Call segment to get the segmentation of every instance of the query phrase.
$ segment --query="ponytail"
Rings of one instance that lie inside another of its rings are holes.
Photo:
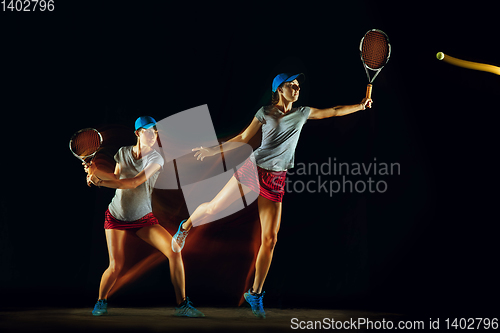
[[[276,91],[272,93],[271,101],[271,105],[275,105],[278,104],[278,103],[280,99],[278,90],[276,90]]]

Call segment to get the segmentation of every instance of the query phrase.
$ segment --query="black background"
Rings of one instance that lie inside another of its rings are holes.
[[[1,292],[9,304],[28,306],[50,305],[91,306],[95,300],[100,276],[108,263],[101,217],[114,192],[86,187],[81,167],[66,147],[69,139],[77,129],[115,124],[131,127],[138,115],[149,114],[158,120],[198,105],[208,104],[216,131],[222,140],[238,134],[251,120],[257,109],[268,101],[271,80],[279,72],[304,72],[306,77],[298,104],[322,107],[358,103],[363,97],[367,80],[358,55],[359,41],[366,31],[375,27],[388,33],[392,46],[391,60],[373,84],[374,109],[343,117],[307,122],[296,150],[296,163],[322,163],[333,157],[342,162],[371,162],[400,163],[401,175],[379,177],[389,184],[386,193],[363,194],[286,193],[280,238],[265,288],[268,292],[267,306],[296,307],[343,307],[381,309],[411,313],[422,312],[484,314],[498,310],[498,218],[494,211],[498,186],[496,162],[499,77],[493,74],[455,67],[436,60],[438,50],[459,58],[499,65],[495,8],[462,7],[441,2],[431,5],[402,3],[395,5],[358,1],[330,4],[283,2],[263,5],[243,4],[187,3],[183,5],[123,1],[112,3],[55,1],[55,12],[0,12],[2,43],[0,55],[3,139],[3,182],[0,238]],[[148,273],[116,300],[134,304],[169,303],[173,292],[168,279],[168,265]],[[187,278],[202,305],[237,304],[214,296],[228,284],[204,286],[203,276],[193,276],[187,268]],[[290,179],[310,180],[305,176],[294,176]]]

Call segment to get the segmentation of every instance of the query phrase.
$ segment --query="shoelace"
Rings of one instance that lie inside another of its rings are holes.
[[[195,310],[195,309],[191,302],[190,301],[186,304],[186,308],[188,308],[190,310]]]
[[[177,238],[176,241],[178,244],[182,243],[187,236],[188,235],[188,231],[187,230],[185,231],[181,231],[181,232]]]
[[[263,298],[264,294],[260,295],[262,296],[252,295],[252,303],[256,303],[254,304],[261,306],[259,307],[263,307]]]
[[[196,310],[192,304],[193,303],[189,300],[187,300],[185,304],[180,307],[180,308],[183,313],[187,313],[191,311]]]
[[[107,303],[101,302],[103,301],[98,301],[95,307],[98,311],[99,310],[105,309]]]

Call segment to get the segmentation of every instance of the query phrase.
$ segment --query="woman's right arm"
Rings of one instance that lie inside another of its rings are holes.
[[[197,160],[202,160],[206,157],[214,155],[221,152],[225,152],[242,146],[242,144],[248,144],[249,140],[254,136],[261,127],[262,123],[258,119],[254,117],[251,123],[243,132],[229,140],[221,145],[207,148],[199,147],[192,149],[192,151],[197,151],[194,156],[197,157]]]
[[[84,165],[84,169],[87,174],[90,175],[94,175],[100,179],[103,180],[114,180],[119,179],[120,169],[120,164],[118,163],[115,164],[115,169],[113,173],[108,172],[104,171],[100,168],[98,166],[96,163],[93,163],[88,166],[89,165]],[[89,179],[87,179],[87,182],[90,187]]]

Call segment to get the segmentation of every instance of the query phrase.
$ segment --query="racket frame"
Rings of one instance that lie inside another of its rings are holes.
[[[93,158],[99,149],[102,144],[103,138],[102,140],[102,136],[100,132],[93,128],[84,128],[74,133],[69,142],[69,148],[73,155],[76,157],[88,166],[90,165]],[[72,148],[72,143],[75,137],[81,133],[90,130],[94,131],[98,134],[99,140],[99,145],[95,151],[91,154],[84,156],[83,157],[75,153]],[[90,158],[90,162],[85,161]]]
[[[381,30],[377,29],[372,29],[365,33],[365,34],[361,40],[359,47],[360,55],[366,73],[368,78],[369,84],[369,88],[371,91],[371,85],[380,72],[385,66],[389,60],[391,55],[391,45],[388,37],[386,33]],[[363,43],[368,33],[373,32],[371,31],[375,31],[384,35],[386,39],[388,47],[388,52],[386,60],[384,64],[380,67],[376,69],[369,67],[365,62],[362,55]],[[369,70],[374,71],[375,75],[374,76],[370,78]]]

